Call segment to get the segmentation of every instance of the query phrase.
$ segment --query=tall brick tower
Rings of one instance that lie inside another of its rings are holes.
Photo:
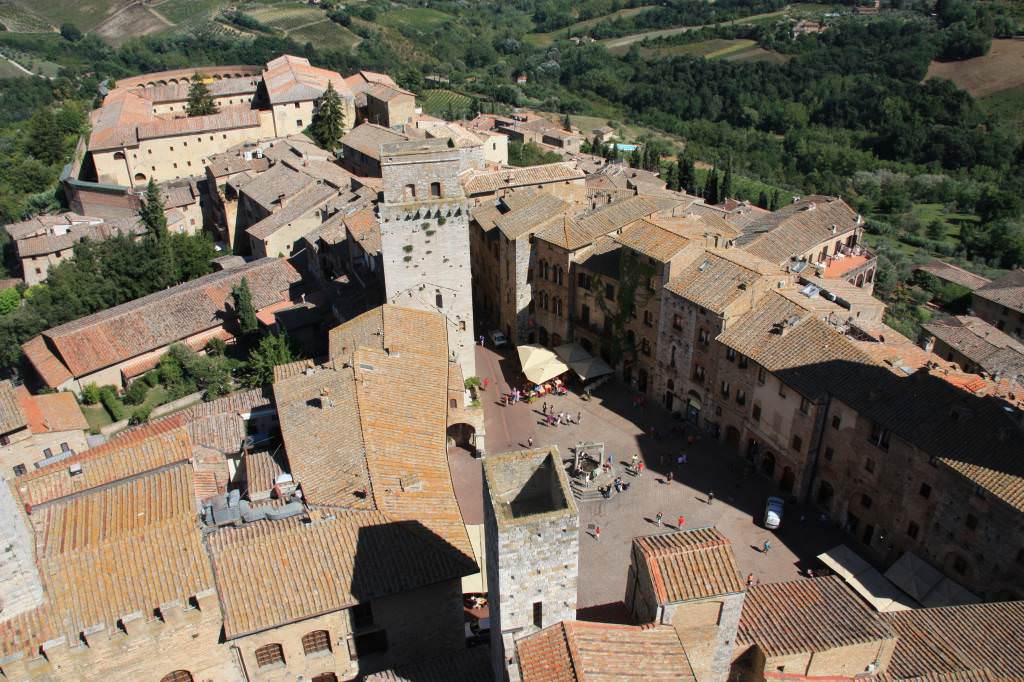
[[[465,377],[475,376],[473,312],[470,255],[468,205],[458,177],[460,162],[459,150],[450,146],[446,138],[382,144],[381,155],[383,198],[379,209],[386,297],[389,303],[441,312],[445,316],[448,326],[449,351],[461,367]]]
[[[578,514],[557,447],[544,448],[506,453],[483,460],[485,497],[485,542],[487,559],[492,663],[496,681],[519,679],[519,669],[515,659],[515,641],[562,620],[576,618],[579,536]]]

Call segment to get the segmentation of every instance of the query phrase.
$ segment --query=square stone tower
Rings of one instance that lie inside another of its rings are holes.
[[[381,162],[383,185],[383,200],[380,204],[381,247],[387,302],[398,305],[440,312],[447,320],[450,355],[460,364],[465,377],[475,376],[473,311],[470,256],[468,205],[459,179],[460,153],[445,139],[429,139],[381,145]]]
[[[514,642],[543,628],[576,615],[579,542],[578,514],[557,446],[493,455],[483,461],[485,497],[485,541],[488,576],[492,665],[496,681],[519,679]]]

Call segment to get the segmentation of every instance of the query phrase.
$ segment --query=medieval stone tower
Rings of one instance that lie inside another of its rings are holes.
[[[579,536],[578,515],[557,446],[490,456],[483,461],[485,497],[485,539],[489,596],[492,664],[496,681],[520,679],[516,661],[515,641],[562,620],[576,618]]]
[[[393,304],[436,311],[445,316],[448,326],[449,351],[461,367],[465,377],[475,376],[473,312],[470,255],[468,206],[458,177],[460,158],[458,149],[450,147],[447,139],[428,139],[382,145],[381,158],[383,185],[383,200],[380,205],[381,245],[387,301]]]

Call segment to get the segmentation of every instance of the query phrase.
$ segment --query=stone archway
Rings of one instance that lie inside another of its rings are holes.
[[[471,453],[476,453],[475,439],[476,431],[475,426],[462,422],[449,425],[446,432],[447,436],[447,444],[448,448],[457,447],[463,448]]]
[[[686,410],[685,417],[687,421],[695,425],[698,423],[702,402],[700,395],[696,391],[690,390],[687,395]]]
[[[761,461],[761,470],[764,475],[770,478],[773,478],[776,460],[774,454],[769,451],[764,454]]]
[[[725,443],[729,448],[735,452],[739,450],[740,434],[739,430],[734,426],[729,425],[725,431]]]

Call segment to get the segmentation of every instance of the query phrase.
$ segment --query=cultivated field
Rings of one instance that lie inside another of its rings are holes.
[[[442,89],[429,89],[423,91],[418,99],[425,113],[436,116],[442,116],[450,112],[458,115],[467,113],[472,100],[468,97],[453,91]]]
[[[67,22],[74,24],[83,31],[90,31],[102,24],[119,11],[135,3],[135,0],[36,0],[12,0],[14,4],[40,17],[54,26]]]
[[[539,46],[545,46],[560,38],[565,38],[568,34],[579,35],[585,30],[603,21],[617,18],[634,16],[650,9],[654,5],[622,9],[607,15],[578,22],[566,27],[543,33],[530,33],[523,37],[526,41]]]
[[[984,56],[957,62],[932,62],[925,78],[944,78],[950,80],[976,98],[982,98],[1002,91],[1024,86],[1024,40],[1004,39],[992,40],[991,50]]]
[[[123,9],[107,19],[101,24],[92,29],[95,34],[116,46],[121,44],[131,38],[154,33],[171,28],[173,24],[163,17],[146,7],[136,4]]]
[[[8,0],[0,0],[0,22],[9,32],[30,33],[53,31],[54,27],[47,21],[31,12],[27,8]]]

